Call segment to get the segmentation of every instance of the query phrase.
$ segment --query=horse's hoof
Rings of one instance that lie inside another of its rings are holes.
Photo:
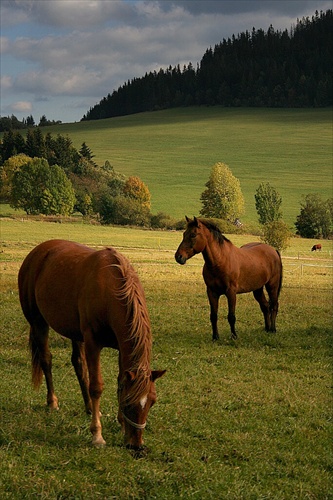
[[[101,443],[103,442],[99,443],[92,443],[92,446],[97,449],[101,449],[106,447],[106,442]]]
[[[93,438],[92,442],[92,446],[95,448],[104,448],[106,445],[106,443],[104,439],[103,438],[99,438],[101,439],[95,440]]]
[[[49,406],[48,404],[48,408],[50,412],[59,411],[59,407],[58,404],[50,404]]]

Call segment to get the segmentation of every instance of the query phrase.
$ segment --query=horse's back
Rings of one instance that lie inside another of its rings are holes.
[[[268,252],[275,251],[274,248],[267,244],[259,242],[249,242],[249,243],[242,245],[240,248],[244,250],[251,250],[264,252]]]
[[[240,247],[238,253],[241,277],[240,282],[245,283],[244,288],[245,291],[249,291],[258,288],[258,289],[267,284],[275,282],[278,284],[281,279],[282,269],[281,258],[279,252],[271,246],[267,244],[258,242],[251,242]]]
[[[76,243],[64,240],[48,240],[36,246],[25,258],[20,268],[18,276],[18,280],[20,296],[28,295],[32,294],[39,277],[45,272],[45,269],[59,269],[60,265],[69,261],[77,260],[77,255],[85,255],[94,251],[92,249]]]
[[[82,333],[83,326],[94,321],[101,323],[106,316],[105,309],[111,306],[105,302],[107,298],[115,297],[118,280],[113,279],[117,271],[115,267],[119,262],[116,251],[111,248],[100,250],[95,250],[80,244],[64,240],[49,240],[35,247],[25,259],[19,272],[19,285],[20,299],[23,311],[30,324],[40,317],[56,331],[64,336],[77,340],[83,340]]]
[[[256,265],[263,266],[263,265],[271,267],[272,266],[280,268],[281,264],[281,260],[280,253],[275,249],[271,246],[267,244],[259,242],[251,242],[244,245],[239,248],[240,253],[244,259],[250,265]]]
[[[246,256],[252,255],[259,258],[271,258],[274,260],[279,261],[280,259],[278,251],[271,246],[267,244],[259,242],[250,242],[240,247],[241,253]]]

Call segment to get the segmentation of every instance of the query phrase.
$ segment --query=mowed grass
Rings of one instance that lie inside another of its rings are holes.
[[[173,254],[181,239],[181,232],[160,232],[77,224],[1,220],[1,252],[0,447],[0,498],[97,499],[169,499],[184,498],[205,499],[304,499],[323,500],[332,498],[332,290],[331,243],[323,241],[323,251],[314,255],[310,250],[312,241],[295,238],[283,259],[285,272],[276,335],[264,333],[261,313],[251,294],[239,296],[236,313],[239,338],[237,342],[231,341],[226,316],[226,302],[221,298],[220,324],[220,342],[212,343],[208,305],[201,273],[203,259],[197,255],[184,266],[175,264]],[[70,361],[69,342],[51,331],[55,388],[60,401],[60,412],[51,413],[47,410],[45,384],[38,393],[30,386],[30,362],[27,347],[28,328],[18,304],[17,273],[23,259],[36,244],[51,237],[74,239],[93,246],[114,245],[130,258],[144,286],[151,318],[154,341],[152,367],[169,370],[157,384],[158,401],[150,413],[144,439],[151,452],[144,458],[137,460],[122,445],[122,436],[116,419],[117,409],[116,391],[117,353],[108,348],[102,352],[102,367],[106,387],[102,397],[103,433],[108,445],[104,450],[90,447],[89,417],[85,415],[79,388]],[[231,236],[237,245],[252,240],[252,235]]]
[[[212,167],[217,162],[226,162],[240,182],[245,199],[246,212],[242,221],[253,224],[257,222],[254,195],[261,182],[268,182],[278,190],[283,200],[282,206],[284,218],[288,224],[293,225],[300,210],[301,195],[317,192],[325,199],[332,197],[332,109],[232,109],[217,107],[175,109],[96,121],[48,127],[45,132],[68,134],[78,150],[85,141],[95,154],[95,161],[102,166],[107,159],[118,170],[127,176],[138,175],[148,186],[152,196],[152,213],[162,211],[179,219],[186,215],[198,215],[201,207],[200,196],[204,189]]]

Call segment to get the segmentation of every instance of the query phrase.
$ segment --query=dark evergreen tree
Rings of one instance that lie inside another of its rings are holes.
[[[34,158],[34,157],[45,158],[47,157],[45,145],[45,140],[42,131],[38,128],[30,128],[27,133],[26,142],[25,152],[29,157]]]
[[[27,127],[33,127],[35,126],[35,122],[33,116],[31,115],[29,115],[26,120],[26,123]]]
[[[82,156],[83,157],[89,160],[93,160],[91,159],[95,156],[92,152],[91,149],[87,146],[85,142],[83,142],[79,151],[79,152]]]

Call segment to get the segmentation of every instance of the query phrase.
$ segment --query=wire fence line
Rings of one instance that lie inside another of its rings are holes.
[[[325,269],[332,269],[333,265],[325,263],[319,264],[302,263],[284,262],[284,267],[290,267],[295,268],[290,271],[295,271],[300,270],[300,274],[303,275],[305,271],[306,273],[306,268],[314,268],[314,270]]]

